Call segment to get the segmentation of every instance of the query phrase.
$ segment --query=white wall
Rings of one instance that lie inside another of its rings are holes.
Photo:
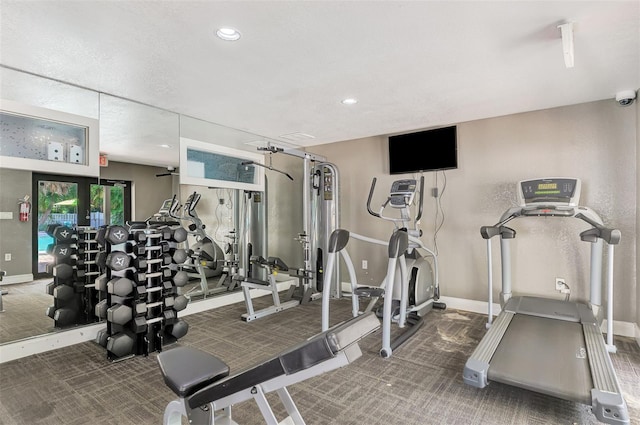
[[[458,124],[459,169],[446,171],[446,188],[441,199],[446,221],[437,237],[442,295],[477,300],[486,300],[486,245],[479,232],[480,226],[495,224],[505,210],[515,204],[515,182],[524,179],[549,176],[568,176],[582,179],[583,185],[581,203],[592,208],[601,215],[606,225],[620,229],[623,236],[620,245],[616,247],[614,308],[616,320],[634,323],[637,319],[636,269],[637,185],[637,107],[621,108],[613,100],[602,101]],[[515,220],[510,225],[519,233],[513,247],[514,292],[556,297],[554,277],[564,277],[572,290],[572,297],[583,300],[587,299],[588,281],[589,245],[579,240],[579,232],[589,227],[578,220],[548,219]],[[318,146],[310,149],[338,165],[342,179],[342,227],[383,239],[389,237],[393,227],[368,215],[365,207],[371,179],[378,176],[377,200],[372,205],[379,206],[392,181],[400,177],[388,175],[386,137],[374,137]],[[385,273],[385,252],[350,243],[350,252],[363,283],[378,282]],[[433,246],[435,199],[427,196],[423,224],[425,244]],[[499,294],[498,243],[494,243],[496,285],[493,297]],[[436,173],[425,173],[427,189],[436,186]],[[361,259],[368,259],[370,270],[360,270]],[[439,172],[437,185],[442,192],[444,174]],[[423,152],[410,153],[429,155],[429,147]]]

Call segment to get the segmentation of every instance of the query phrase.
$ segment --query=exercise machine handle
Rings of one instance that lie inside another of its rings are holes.
[[[371,209],[371,202],[375,188],[376,183],[377,179],[375,176],[372,181],[372,182],[367,202],[367,209],[369,213],[375,217],[381,218],[380,214],[375,212]]]
[[[416,223],[417,222],[421,219],[423,209],[424,191],[424,176],[422,175],[420,179],[420,195],[419,208],[418,213],[415,219]]]

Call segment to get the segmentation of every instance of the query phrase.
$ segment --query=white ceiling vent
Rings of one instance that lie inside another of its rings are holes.
[[[300,146],[284,142],[279,142],[281,141],[276,142],[269,140],[255,140],[257,141],[246,142],[246,144],[251,146],[260,147],[272,146],[284,149],[296,149],[300,148]]]
[[[288,140],[286,141],[296,142],[305,141],[311,139],[315,139],[315,136],[306,133],[298,132],[294,132],[296,133],[292,133],[281,135],[280,134],[279,139]]]

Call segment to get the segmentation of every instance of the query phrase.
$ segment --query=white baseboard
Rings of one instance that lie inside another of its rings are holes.
[[[444,302],[447,306],[447,308],[457,309],[477,313],[484,314],[488,314],[487,302],[457,298],[453,297],[441,296],[439,300],[440,302]],[[493,303],[493,311],[494,315],[498,315],[501,311],[501,307],[499,303]]]
[[[4,276],[1,282],[0,283],[1,286],[13,284],[20,283],[30,282],[34,280],[33,274],[23,274],[19,275],[10,275]]]
[[[476,313],[487,314],[487,302],[442,296],[439,301],[446,303],[448,308],[452,308]],[[614,319],[613,328],[613,334],[626,337],[636,338],[640,347],[640,330],[636,324],[630,322],[616,321]],[[494,315],[500,314],[501,308],[499,304],[494,303]],[[604,320],[601,327],[602,331],[606,331],[607,321]]]
[[[77,328],[29,338],[5,344],[0,345],[0,364],[32,355],[65,347],[72,345],[95,340],[98,332],[107,326],[105,322]],[[179,313],[179,317],[185,316],[244,301],[243,291],[238,291],[222,296],[216,296],[193,303],[189,303],[185,309]],[[278,291],[284,291],[297,282],[294,279],[277,283]],[[250,292],[252,298],[270,295],[267,291],[254,290]],[[242,320],[238,316],[235,320]]]

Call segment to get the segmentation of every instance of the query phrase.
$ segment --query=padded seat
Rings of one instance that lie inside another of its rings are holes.
[[[216,357],[210,354],[192,347],[185,346],[181,346],[168,350],[164,351],[158,355],[158,362],[166,384],[177,395],[181,398],[187,397],[202,388],[229,375],[229,369],[228,365]]]

